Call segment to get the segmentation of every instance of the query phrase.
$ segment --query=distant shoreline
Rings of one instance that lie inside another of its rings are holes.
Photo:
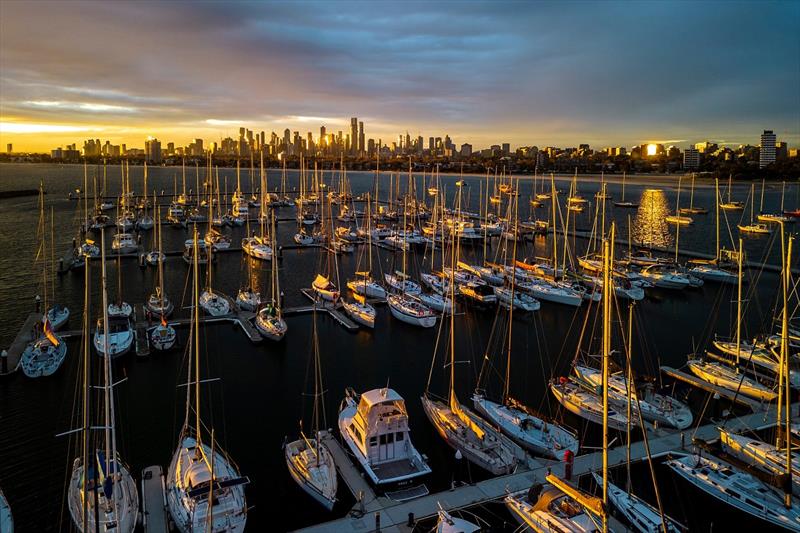
[[[691,173],[652,173],[644,174],[634,173],[625,176],[625,183],[632,185],[656,185],[677,187],[679,181],[682,177],[682,185],[688,187],[691,182]],[[600,183],[602,177],[607,184],[621,185],[623,181],[623,174],[619,173],[577,173],[577,183]],[[2,178],[2,169],[6,166],[15,165],[75,167],[77,176],[83,174],[83,164],[77,163],[2,162],[0,163],[0,178]],[[712,188],[714,184],[714,178],[705,174],[698,174],[695,179],[695,188]],[[573,179],[573,173],[552,172],[556,181],[562,183]],[[510,174],[513,179],[528,182],[534,180],[534,175],[527,173]],[[449,180],[459,178],[463,174],[456,172],[440,172],[440,178]],[[750,184],[754,182],[761,183],[761,179],[733,179],[734,185]],[[393,175],[407,176],[408,171],[381,170],[381,174],[386,176]],[[486,179],[486,174],[470,173],[464,173],[463,177],[472,179],[479,178]],[[374,174],[374,170],[347,170],[351,174]],[[541,180],[549,181],[551,172],[536,175],[537,183]],[[180,165],[153,165],[150,169],[165,168],[180,168]],[[272,173],[283,171],[282,167],[265,167]],[[292,168],[286,168],[287,173],[292,175],[298,173],[300,169]],[[765,180],[772,186],[782,183],[779,179]],[[219,166],[221,170],[235,171],[235,167],[227,166]],[[786,180],[787,185],[797,184],[799,180],[791,179]],[[329,176],[331,172],[338,174],[338,170],[325,169],[324,173]],[[720,188],[727,185],[727,179],[719,179]],[[244,175],[249,173],[249,167],[240,169]],[[422,171],[413,171],[414,175],[418,177],[422,175]],[[144,166],[136,165],[134,169],[141,171]],[[494,180],[494,174],[489,175],[490,182]],[[425,175],[428,180],[431,173],[426,171]],[[114,165],[108,169],[118,167]],[[39,193],[34,189],[34,194]],[[91,167],[97,166],[92,163]]]

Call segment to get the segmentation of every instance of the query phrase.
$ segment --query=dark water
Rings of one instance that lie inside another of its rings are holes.
[[[303,393],[310,390],[311,315],[289,317],[289,331],[283,342],[253,345],[232,324],[202,327],[203,376],[221,378],[204,388],[204,420],[213,425],[219,442],[251,480],[247,490],[250,530],[283,531],[344,515],[354,502],[342,482],[333,514],[321,510],[288,478],[280,446],[286,436],[296,438],[301,417],[309,424],[310,403]],[[28,380],[21,374],[0,381],[0,485],[9,499],[20,531],[68,530],[71,526],[65,505],[66,481],[77,451],[75,438],[54,436],[77,426],[80,354],[78,341],[70,341],[67,361],[51,379]],[[437,329],[423,331],[395,321],[384,307],[379,309],[375,332],[348,333],[326,316],[317,317],[324,375],[327,427],[333,427],[345,386],[361,391],[389,384],[407,399],[415,445],[428,456],[435,474],[427,482],[432,491],[445,490],[452,480],[481,479],[485,474],[458,464],[428,422],[417,399],[425,391]],[[114,365],[115,377],[128,379],[115,389],[120,453],[138,479],[141,469],[152,464],[168,466],[184,416],[186,354],[181,349],[142,360],[131,355]],[[658,364],[681,366],[694,346],[705,347],[715,333],[726,334],[731,330],[733,290],[710,284],[702,289],[682,292],[654,291],[636,307],[636,367],[641,373],[657,375]],[[514,328],[512,393],[529,404],[557,416],[559,406],[546,392],[546,379],[568,372],[584,321],[588,323],[581,348],[597,350],[600,325],[594,309],[573,309],[546,303],[534,317],[516,317]],[[36,197],[0,200],[0,346],[10,344],[42,288],[41,266],[34,261],[38,212]],[[0,165],[0,190],[35,188],[40,180],[45,181],[47,211],[54,214],[55,257],[67,255],[81,215],[66,194],[83,183],[81,166],[31,165]],[[675,210],[676,183],[640,183],[633,177],[626,185],[626,199],[643,199],[640,210],[615,210],[612,206],[606,217],[617,220],[619,237],[627,239],[628,215],[633,222],[633,238],[674,247],[675,229],[659,222],[665,212]],[[504,360],[496,341],[489,342],[495,313],[467,310],[455,321],[459,359],[471,362],[458,366],[457,390],[462,401],[469,400],[486,346],[496,356],[486,384],[489,394],[499,393]],[[729,526],[764,527],[688,488],[663,466],[656,471],[669,514],[700,531]],[[745,324],[746,337],[752,337],[769,325],[777,292],[777,275],[749,270]],[[306,303],[299,289],[308,286],[324,259],[317,250],[286,251],[279,269],[287,306]],[[252,269],[255,285],[268,288],[268,263],[248,265],[237,252],[219,254],[213,267],[215,288],[234,295]],[[154,272],[129,259],[108,263],[111,298],[117,294],[117,280],[121,278],[123,299],[134,304],[144,301],[154,287]],[[696,215],[694,227],[680,229],[680,248],[714,253],[713,186],[697,183],[693,203],[711,208],[711,215]],[[190,270],[179,257],[170,257],[165,266],[167,292],[176,304],[176,316],[187,316],[184,307],[190,303]],[[73,311],[69,329],[78,328],[83,304],[83,273],[74,272],[55,278],[55,298]],[[749,260],[779,263],[780,239],[773,237],[744,239]],[[150,187],[172,193],[174,175],[180,184],[180,168],[150,168]],[[565,418],[592,447],[599,443],[599,432],[568,413]],[[518,249],[519,257],[549,255],[550,240],[541,238]],[[164,249],[180,250],[188,232],[164,227]],[[373,173],[348,173],[355,194],[372,188]],[[740,215],[749,220],[749,212],[736,214],[722,230],[722,244],[731,247]],[[477,212],[482,177],[467,177],[469,204]],[[777,211],[781,195],[780,184],[767,187],[764,203],[766,211]],[[443,394],[446,384],[440,354],[431,379],[431,390]],[[646,468],[635,467],[634,486],[646,495],[651,482]],[[358,254],[341,257],[339,268],[343,280],[355,270]],[[594,218],[589,209],[569,222],[573,228],[591,229]],[[289,243],[296,228],[292,221],[279,224],[278,243]],[[397,258],[383,250],[374,258],[384,272],[392,269]],[[99,269],[93,269],[93,318],[99,311]],[[411,258],[412,272],[427,271],[430,262],[421,253]],[[786,187],[785,208],[797,208],[797,183]],[[486,512],[499,527],[509,517],[498,504]],[[598,181],[582,180],[578,189],[589,199],[599,188]],[[119,190],[119,168],[108,173],[110,195]],[[734,186],[733,199],[745,200],[750,193],[750,185]],[[689,398],[696,411],[703,408],[705,395],[694,392]],[[130,169],[136,191],[141,191],[142,168]],[[221,169],[231,192],[235,186],[235,170]],[[569,246],[583,254],[587,241],[576,238]],[[447,177],[442,184],[452,199],[455,178]],[[529,198],[532,183],[520,183],[521,199]],[[279,184],[279,171],[268,172],[270,189]],[[381,177],[381,199],[387,198],[388,174]],[[244,234],[244,228],[229,229],[235,244]],[[618,200],[621,184],[611,183],[608,190]],[[293,218],[294,208],[280,208],[279,216]],[[288,189],[296,188],[297,176],[290,172]],[[248,173],[243,171],[243,189],[250,189]],[[689,205],[686,183],[680,205]],[[465,253],[480,259],[482,247]],[[194,182],[194,169],[187,173],[190,188]],[[497,247],[489,247],[486,256],[495,257]],[[90,176],[102,174],[102,169],[90,168]],[[182,342],[189,330],[178,329]],[[519,209],[527,219],[528,205]],[[761,198],[756,187],[756,211]],[[568,182],[557,183],[565,191]]]

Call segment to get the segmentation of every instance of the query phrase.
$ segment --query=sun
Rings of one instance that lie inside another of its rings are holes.
[[[648,144],[647,147],[647,155],[650,156],[655,156],[657,153],[657,145],[655,144]]]

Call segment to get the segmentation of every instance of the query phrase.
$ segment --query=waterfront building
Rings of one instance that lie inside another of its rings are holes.
[[[759,168],[763,168],[770,164],[775,162],[776,158],[776,136],[772,130],[764,130],[761,137],[759,160]]]
[[[700,164],[700,152],[695,148],[687,148],[684,152],[683,161],[683,165],[685,170],[695,170],[699,168]]]

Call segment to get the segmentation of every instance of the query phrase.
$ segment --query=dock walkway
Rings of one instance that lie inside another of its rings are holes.
[[[141,509],[142,513],[142,525],[145,533],[166,533],[169,531],[166,507],[166,502],[163,471],[160,465],[146,467],[142,472],[141,487],[142,505]]]
[[[27,317],[22,327],[7,351],[4,361],[0,361],[0,376],[10,374],[14,372],[18,369],[22,355],[29,343],[34,340],[34,326],[42,320],[42,312],[32,312]],[[59,336],[64,337],[62,333],[58,333]]]
[[[526,490],[535,483],[543,483],[548,472],[564,477],[564,463],[537,459],[538,465],[531,469],[489,479],[470,485],[465,485],[405,502],[397,502],[383,498],[375,499],[376,504],[383,504],[382,508],[359,513],[298,530],[307,533],[369,532],[375,530],[376,514],[380,515],[381,531],[389,533],[410,533],[414,528],[408,526],[410,514],[417,520],[435,515],[440,505],[445,510],[452,511],[503,499],[508,492]],[[674,430],[652,429],[648,431],[651,456],[655,458],[667,455],[672,452],[690,451],[693,438],[709,441],[718,439],[718,423],[710,423],[682,433]],[[735,431],[747,428],[757,430],[774,425],[776,421],[775,411],[771,409],[729,419],[726,425],[727,429]],[[602,468],[602,450],[575,456],[573,467],[573,479]],[[608,451],[609,468],[625,464],[627,456],[626,446],[620,445]],[[644,441],[631,444],[630,455],[632,463],[647,459]],[[796,411],[798,404],[793,404],[792,409]]]

